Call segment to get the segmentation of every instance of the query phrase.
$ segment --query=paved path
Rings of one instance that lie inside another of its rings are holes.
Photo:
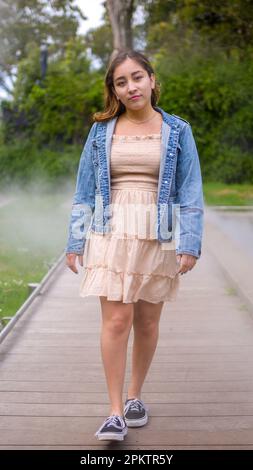
[[[161,320],[159,344],[144,386],[142,398],[150,407],[150,420],[147,426],[139,429],[130,429],[123,443],[109,444],[95,439],[94,433],[108,414],[109,405],[100,354],[99,336],[100,332],[100,307],[97,297],[80,298],[77,293],[82,273],[76,276],[63,265],[59,266],[55,279],[34,302],[27,313],[17,324],[0,346],[0,449],[205,449],[253,449],[253,316],[241,298],[237,296],[214,253],[212,225],[207,222],[203,245],[203,253],[194,270],[181,278],[181,287],[177,302],[165,303]],[[126,380],[129,380],[132,335],[130,336]]]
[[[14,202],[17,198],[13,196],[8,196],[1,194],[0,195],[0,208],[5,206],[11,203],[12,202]]]
[[[247,249],[249,238],[253,239],[253,231],[250,225],[246,228],[245,224],[245,220],[238,212],[238,217],[230,219],[230,225],[224,214],[224,223],[222,223],[220,215],[211,210],[205,209],[205,233],[206,247],[216,260],[222,270],[223,274],[230,284],[241,297],[253,316],[253,293],[252,270],[252,261],[251,252]]]
[[[224,210],[214,210],[211,208],[205,209],[205,214],[211,222],[215,225],[227,236],[228,236],[238,249],[244,252],[244,255],[250,258],[251,256],[251,264],[253,261],[253,242],[252,244],[253,236],[253,205],[251,209],[243,210],[230,210],[232,209]]]

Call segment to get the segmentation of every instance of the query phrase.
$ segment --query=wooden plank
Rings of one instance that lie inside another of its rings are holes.
[[[163,363],[155,362],[150,366],[150,373],[157,374],[162,372],[166,374],[187,373],[193,373],[197,372],[207,374],[213,374],[223,372],[238,374],[239,376],[243,373],[250,373],[253,379],[253,372],[251,367],[252,363],[249,364],[242,361],[233,364],[232,362],[226,364],[215,362],[213,363],[197,362],[191,364],[168,362]],[[15,362],[4,362],[0,367],[1,374],[5,371],[17,373],[20,371],[35,373],[44,369],[50,374],[55,372],[56,366],[61,374],[64,370],[66,373],[70,372],[82,374],[83,371],[86,366],[87,362],[82,363],[78,362],[65,362],[63,358],[61,363],[54,361],[43,361],[43,364],[39,361],[21,362],[23,361]],[[98,374],[104,371],[102,363],[97,360],[93,362],[91,373]],[[127,373],[131,371],[128,369]]]
[[[169,392],[165,393],[143,392],[142,397],[145,403],[159,405],[163,408],[163,404],[170,404],[174,406],[174,404],[187,404],[191,405],[196,404],[227,404],[231,405],[238,404],[245,406],[250,410],[250,406],[253,405],[253,387],[250,392],[240,391],[233,392],[229,391],[212,392],[208,390],[204,392]],[[68,392],[60,391],[56,392],[16,391],[0,392],[0,404],[14,403],[29,404],[35,403],[55,404],[96,404],[99,406],[109,402],[106,386],[99,392]],[[153,405],[151,410],[154,410]]]
[[[201,365],[205,367],[222,367],[222,364],[229,368],[235,365],[234,369],[244,366],[250,368],[253,366],[253,359],[247,354],[240,354],[240,356],[233,354],[222,355],[216,354],[174,355],[155,353],[155,361],[152,365],[153,370],[164,365],[164,364],[173,367],[176,365],[184,364],[184,367],[190,366],[193,367],[200,367]],[[44,363],[58,364],[62,361],[66,364],[90,364],[90,350],[86,349],[78,353],[74,352],[67,354],[65,350],[61,355],[58,350],[54,349],[51,352],[42,350],[34,352],[33,356],[29,352],[0,354],[0,360],[3,364],[3,359],[5,359],[5,364],[18,365],[37,363],[43,362]],[[93,364],[99,364],[101,361],[101,356],[100,351],[94,350],[93,355]],[[130,350],[128,352],[128,359],[132,358]]]
[[[241,338],[235,336],[226,339],[222,338],[215,338],[215,336],[212,338],[179,338],[176,340],[169,336],[167,340],[163,339],[160,340],[159,348],[163,347],[166,351],[169,346],[174,352],[176,348],[181,350],[181,346],[190,350],[191,350],[191,345],[194,341],[195,348],[203,349],[203,353],[207,347],[211,350],[211,348],[215,349],[221,347],[233,348],[235,345],[239,348],[237,349],[250,347],[249,341],[249,337]],[[18,346],[21,342],[25,341],[27,347],[31,350],[36,347],[45,348],[52,347],[53,344],[55,348],[65,348],[65,350],[73,347],[77,348],[88,347],[97,345],[99,349],[99,338],[93,338],[89,336],[88,338],[70,338],[67,336],[61,338],[57,337],[54,342],[53,335],[46,338],[28,338],[25,336],[21,338],[13,335],[13,339]]]
[[[216,329],[218,325],[217,321],[228,330],[233,330],[233,323],[227,322],[230,320],[241,327],[245,327],[249,326],[248,321],[242,322],[240,314],[243,310],[242,306],[236,308],[235,306],[230,306],[225,302],[213,316],[208,315],[203,313],[204,304],[198,311],[191,312],[191,320],[199,320],[199,325],[196,324],[195,328],[193,323],[189,321],[189,315],[182,311],[166,312],[166,308],[165,306],[161,316],[161,323],[171,327],[180,329],[183,328],[187,329],[192,328],[197,329],[205,329],[205,327]],[[101,322],[101,316],[100,307],[96,307],[98,311],[88,314],[82,309],[80,313],[75,305],[71,307],[75,312],[71,315],[70,313],[58,311],[56,307],[46,308],[45,312],[41,311],[41,317],[39,317],[35,314],[29,318],[22,318],[16,326],[17,331],[24,325],[26,325],[31,329],[35,329],[39,327],[45,327],[52,328],[56,326],[62,327],[62,329],[70,328],[79,332],[77,321],[81,322],[80,323],[81,330],[86,331],[91,327],[95,330],[100,328]],[[229,309],[230,308],[231,314],[223,314],[224,309]],[[202,304],[201,298],[197,301]],[[160,334],[164,333],[161,329]]]
[[[175,416],[161,417],[151,416],[148,425],[140,429],[136,428],[133,431],[139,434],[147,433],[153,430],[155,435],[156,432],[160,433],[169,431],[189,431],[200,430],[212,432],[224,430],[225,431],[248,430],[251,434],[253,445],[253,416],[241,416],[239,419],[238,416],[182,416]],[[84,429],[92,429],[93,425],[97,426],[105,416],[67,416],[14,416],[1,416],[0,426],[0,430],[11,429],[15,426],[20,430],[29,427],[38,426],[46,431],[49,427],[57,432],[66,431],[62,428],[66,425],[70,425],[74,432],[84,425]]]
[[[238,445],[230,446],[232,445],[212,446],[193,446],[195,445],[187,446],[170,446],[166,445],[162,446],[153,446],[141,445],[141,447],[138,445],[124,445],[121,443],[117,448],[112,445],[109,447],[103,446],[105,447],[91,445],[87,446],[23,446],[0,446],[0,450],[84,450],[91,451],[104,449],[117,450],[127,450],[125,451],[134,450],[252,450],[253,446]]]
[[[80,380],[80,372],[71,371],[60,371],[55,368],[55,371],[48,371],[41,366],[36,372],[27,371],[3,371],[1,374],[3,380],[17,380],[21,381],[23,380],[28,381],[49,380],[69,382]],[[146,383],[151,382],[159,383],[161,381],[168,380],[179,381],[194,380],[198,381],[200,373],[197,371],[189,372],[187,371],[183,372],[176,372],[168,374],[164,374],[162,378],[160,373],[153,372],[151,378],[151,372],[149,372],[146,378]],[[212,373],[208,371],[202,374],[203,376],[202,381],[215,381],[213,382],[221,381],[228,382],[231,380],[248,380],[252,378],[252,372],[239,373],[224,371]],[[104,383],[104,375],[101,373],[90,370],[85,371],[86,380],[95,383]],[[130,376],[130,372],[127,370],[125,379],[129,381]]]
[[[152,393],[156,392],[165,393],[179,393],[192,392],[192,393],[213,391],[216,392],[248,392],[253,392],[253,380],[235,380],[233,381],[205,381],[170,381],[166,382],[162,381],[158,383],[154,382],[145,382],[143,389],[143,393]],[[57,381],[52,380],[26,381],[22,379],[21,381],[13,380],[4,380],[0,381],[0,390],[9,392],[14,391],[23,392],[33,391],[46,392],[64,392],[71,393],[102,392],[106,391],[106,382],[87,382],[86,380],[70,381],[61,380]],[[124,386],[124,391],[128,390],[126,382]]]
[[[176,354],[179,359],[185,355],[194,355],[198,356],[209,355],[219,355],[221,356],[230,354],[235,355],[240,358],[241,353],[243,359],[245,355],[250,359],[252,358],[253,350],[252,346],[247,344],[237,345],[230,345],[226,346],[222,345],[215,345],[215,347],[203,345],[199,347],[195,345],[190,346],[183,345],[176,349],[171,343],[161,347],[160,342],[155,353],[157,357],[164,356],[168,357],[172,354]],[[33,347],[33,351],[36,353],[61,354],[67,355],[65,354],[79,353],[86,354],[90,352],[100,352],[100,347],[98,342],[92,344],[86,347],[84,340],[81,346],[73,344],[67,348],[62,344],[53,344],[53,342],[49,343],[46,350],[41,343],[37,343],[34,340]],[[1,350],[4,355],[10,352],[14,354],[29,354],[31,350],[26,343],[16,342],[13,344],[8,344],[4,342]],[[129,347],[131,350],[131,341]]]
[[[59,417],[91,417],[100,416],[102,420],[109,412],[109,403],[104,404],[92,403],[62,403],[60,397],[58,403],[0,403],[0,416],[17,416]],[[188,417],[210,417],[239,417],[240,420],[243,417],[253,418],[253,403],[187,403],[176,403],[170,404],[166,403],[160,404],[147,402],[152,420],[156,417]]]
[[[228,417],[189,418],[185,417],[167,418],[159,418],[153,417],[147,426],[141,428],[130,428],[124,442],[130,445],[144,445],[161,446],[168,445],[172,446],[187,445],[253,445],[252,417]],[[98,445],[94,433],[101,424],[101,418],[93,417],[24,417],[10,416],[1,418],[0,427],[0,445],[87,445]]]

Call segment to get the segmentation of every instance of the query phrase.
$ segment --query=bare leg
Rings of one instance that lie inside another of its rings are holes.
[[[153,356],[155,352],[159,335],[159,322],[162,309],[164,303],[155,304],[141,300],[134,304],[134,317],[133,321],[134,335],[132,358],[132,374],[130,383],[128,389],[128,398],[141,398],[141,389],[147,373],[152,361]]]
[[[108,301],[106,297],[101,296],[100,298],[102,313],[101,347],[102,360],[104,367],[111,407],[110,415],[115,414],[123,416],[123,407],[122,398],[124,383],[127,354],[127,348],[128,340],[133,320],[133,304],[125,304],[119,301]]]

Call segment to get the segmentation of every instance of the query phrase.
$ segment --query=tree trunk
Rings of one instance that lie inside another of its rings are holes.
[[[113,34],[113,51],[111,55],[111,60],[120,50],[127,49],[133,49],[132,26],[132,20],[134,9],[134,0],[107,0],[106,4],[111,25]]]

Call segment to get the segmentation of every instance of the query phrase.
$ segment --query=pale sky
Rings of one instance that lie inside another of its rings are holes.
[[[101,19],[105,9],[103,5],[103,0],[75,0],[76,5],[78,5],[82,11],[87,17],[87,20],[83,21],[81,26],[78,30],[78,33],[84,33],[90,28],[97,27],[102,23],[102,19]],[[143,7],[140,5],[138,5],[135,12],[133,16],[133,25],[143,22],[144,17],[143,16]]]
[[[78,7],[80,8],[87,18],[87,20],[83,21],[82,22],[81,27],[79,27],[78,32],[79,33],[83,34],[84,33],[89,29],[94,27],[98,27],[102,22],[102,15],[104,11],[103,2],[103,0],[76,0],[75,2]]]

